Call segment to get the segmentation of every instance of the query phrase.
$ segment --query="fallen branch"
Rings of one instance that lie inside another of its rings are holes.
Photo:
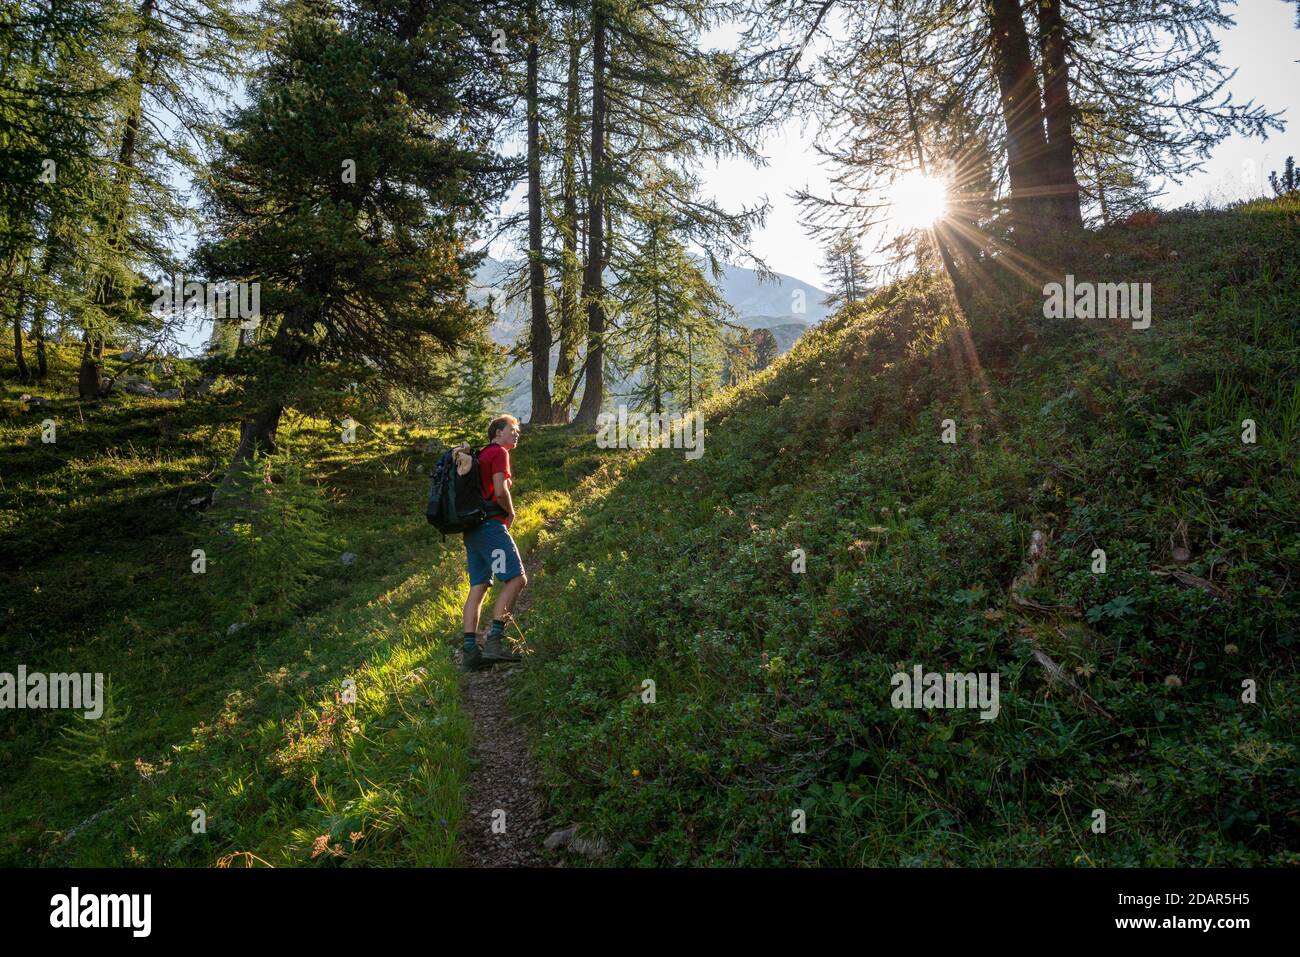
[[[1050,681],[1064,685],[1077,695],[1085,708],[1112,721],[1117,720],[1105,710],[1101,705],[1076,683],[1062,667],[1036,645],[1035,639],[1025,639],[1031,642],[1033,659],[1046,670]]]
[[[1010,588],[1010,597],[1013,604],[1023,609],[1047,615],[1064,615],[1076,618],[1080,617],[1080,612],[1072,606],[1043,604],[1020,594],[1020,590],[1037,584],[1040,576],[1041,564],[1046,558],[1049,539],[1046,534],[1035,529],[1031,536],[1027,566],[1025,571],[1014,579]],[[1075,694],[1086,710],[1115,722],[1115,718],[1075,682],[1065,670],[1039,647],[1032,629],[1024,625],[1021,633],[1031,646],[1033,658],[1046,672],[1051,682],[1063,685]]]
[[[1181,584],[1187,587],[1193,587],[1204,591],[1216,598],[1227,599],[1230,594],[1219,586],[1207,580],[1184,571],[1175,569],[1171,571],[1164,571],[1152,570],[1151,574],[1163,577],[1172,577]]]
[[[1081,612],[1076,607],[1067,605],[1047,605],[1025,597],[1013,590],[1011,594],[1011,600],[1017,605],[1024,609],[1046,615],[1062,615],[1074,618],[1081,618]]]

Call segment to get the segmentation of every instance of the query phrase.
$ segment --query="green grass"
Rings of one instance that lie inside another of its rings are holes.
[[[463,809],[470,729],[459,703],[451,652],[459,638],[466,575],[459,536],[443,541],[422,516],[432,456],[423,450],[430,436],[380,428],[344,445],[335,425],[290,415],[281,437],[308,474],[307,492],[321,501],[323,552],[278,556],[280,570],[315,578],[291,609],[250,619],[249,596],[236,593],[250,571],[231,564],[216,515],[185,508],[190,499],[207,493],[233,450],[236,434],[219,394],[182,404],[118,395],[94,407],[61,397],[73,392],[74,353],[57,351],[51,381],[39,387],[6,386],[0,436],[6,458],[0,500],[4,601],[0,669],[105,672],[119,719],[87,722],[67,712],[7,712],[0,730],[0,863],[91,865],[448,865],[457,861],[456,831]],[[526,552],[590,460],[570,451],[591,444],[560,429],[528,434],[516,457],[517,537]],[[78,745],[76,759],[51,763],[69,731],[80,726],[99,740]],[[16,399],[23,390],[54,399],[51,409],[24,413]],[[40,443],[40,421],[48,417],[59,423],[55,444]],[[195,547],[209,554],[205,574],[191,571]],[[206,813],[206,834],[192,832],[193,810]],[[354,682],[355,702],[345,703],[345,681]],[[349,567],[339,562],[344,550],[358,556]]]
[[[553,814],[605,836],[618,864],[1123,866],[1298,864],[1300,857],[1296,658],[1300,619],[1300,206],[1293,198],[1208,214],[1171,213],[1153,228],[1115,227],[1060,253],[1077,279],[1153,281],[1153,326],[1043,320],[1041,282],[994,277],[967,323],[953,316],[941,287],[921,277],[890,288],[807,334],[786,358],[707,408],[706,454],[696,462],[668,450],[618,456],[551,542],[530,623],[542,663],[528,671],[519,705],[532,724]],[[1001,713],[991,722],[967,712],[894,710],[889,677],[919,662],[926,670],[1000,673]],[[1052,539],[1030,599],[1076,611],[1034,614],[1007,599],[1035,529]],[[1034,642],[1109,712],[1113,721],[1087,711],[1031,658]],[[1160,573],[1180,568],[1226,589],[1226,601]],[[1184,568],[1170,557],[1185,528],[1192,558]],[[942,419],[958,424],[957,445],[939,442]],[[1257,422],[1258,443],[1242,444],[1242,418]],[[1094,548],[1107,552],[1107,574],[1091,573]],[[792,549],[806,551],[807,573],[792,573]],[[1241,702],[1244,679],[1258,684],[1256,704]],[[644,679],[656,681],[656,703],[641,703]],[[791,829],[795,809],[807,813],[806,834]],[[1092,833],[1096,809],[1106,812],[1106,833]]]

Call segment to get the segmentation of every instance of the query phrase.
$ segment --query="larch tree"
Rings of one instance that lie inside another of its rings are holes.
[[[1145,0],[954,0],[937,3],[909,0],[861,6],[832,0],[753,1],[746,43],[764,52],[751,58],[752,83],[766,85],[787,106],[823,105],[852,115],[861,127],[846,132],[858,142],[840,142],[847,130],[832,119],[826,146],[862,169],[872,166],[884,187],[901,164],[919,165],[914,142],[969,138],[989,151],[993,208],[1004,205],[1011,235],[1028,234],[1027,243],[1044,230],[1076,228],[1082,221],[1080,178],[1103,166],[1091,152],[1133,159],[1135,179],[1164,176],[1176,179],[1198,168],[1213,146],[1232,133],[1261,136],[1278,127],[1278,117],[1252,102],[1235,103],[1224,89],[1232,74],[1218,63],[1214,32],[1232,23],[1221,0],[1181,0],[1153,5]],[[936,159],[953,161],[961,158],[936,148]],[[825,101],[826,90],[837,91],[833,106]],[[861,146],[873,134],[874,154]],[[860,84],[843,82],[851,74]]]
[[[593,0],[591,18],[591,96],[587,247],[582,298],[587,311],[586,354],[582,369],[582,400],[573,422],[592,429],[605,400],[604,371],[611,302],[604,273],[637,256],[636,219],[653,193],[673,220],[679,241],[705,251],[710,271],[723,256],[743,257],[749,231],[762,221],[766,207],[759,204],[732,213],[699,194],[698,161],[727,156],[758,157],[752,141],[753,117],[743,111],[740,64],[732,52],[702,49],[701,36],[720,18],[723,8],[697,0],[675,0],[652,8],[620,0]]]
[[[841,231],[826,244],[822,265],[822,271],[827,280],[828,293],[824,303],[833,309],[854,303],[861,299],[867,289],[867,277],[869,268],[862,254],[858,239],[849,231]]]
[[[611,340],[618,368],[638,383],[630,394],[633,402],[658,414],[672,405],[679,409],[690,406],[691,384],[701,377],[710,377],[714,369],[710,360],[721,344],[724,322],[733,312],[677,236],[673,216],[652,196],[649,205],[640,211],[632,228],[637,254],[625,264],[617,285],[616,298],[621,319],[617,336]]]

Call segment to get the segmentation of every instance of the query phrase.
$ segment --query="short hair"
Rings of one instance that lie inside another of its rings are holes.
[[[519,420],[511,414],[504,414],[492,420],[488,427],[488,437],[489,443],[494,441],[498,432],[500,431],[508,424],[512,426],[517,430],[519,427]]]

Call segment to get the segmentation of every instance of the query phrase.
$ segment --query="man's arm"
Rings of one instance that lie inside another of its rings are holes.
[[[493,477],[495,500],[506,512],[512,521],[515,516],[512,500],[504,472],[496,472]]]

